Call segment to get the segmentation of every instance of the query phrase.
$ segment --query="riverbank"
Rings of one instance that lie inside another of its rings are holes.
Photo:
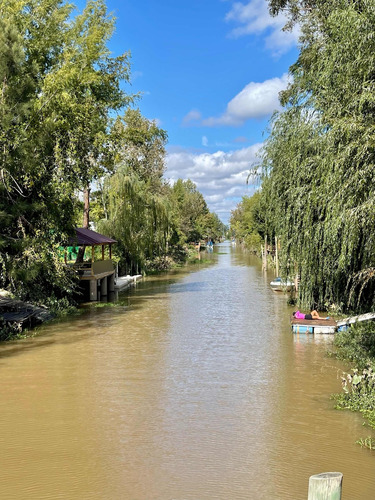
[[[352,325],[347,331],[340,332],[335,336],[334,345],[336,350],[332,354],[338,359],[350,363],[351,367],[350,373],[343,373],[342,380],[343,392],[338,394],[334,394],[333,398],[336,402],[336,409],[349,410],[361,413],[363,417],[367,420],[368,427],[375,430],[375,322],[369,321],[365,323]],[[358,438],[357,443],[364,447],[371,449],[375,449],[375,439],[370,436]]]
[[[76,310],[76,307],[69,307],[61,310],[57,313],[44,306],[37,305],[14,298],[7,290],[0,289],[0,341],[13,340],[24,336],[36,327],[44,323],[56,318],[60,315],[69,314],[71,309]],[[115,288],[116,291],[122,291],[139,281],[144,276],[138,275],[131,276],[116,277]]]

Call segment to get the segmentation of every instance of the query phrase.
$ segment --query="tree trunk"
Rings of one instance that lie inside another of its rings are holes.
[[[88,186],[84,191],[84,203],[83,222],[83,228],[89,229],[89,222],[90,202],[90,189]]]

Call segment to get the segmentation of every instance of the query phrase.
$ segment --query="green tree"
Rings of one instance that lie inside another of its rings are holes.
[[[141,115],[139,109],[128,108],[123,117],[119,117],[114,124],[111,134],[112,140],[111,144],[116,146],[116,163],[127,165],[129,173],[135,173],[139,179],[148,183],[152,189],[156,190],[160,189],[161,179],[165,171],[165,147],[167,140],[167,132],[156,125],[156,122],[147,119]]]
[[[181,243],[188,242],[188,243],[198,241],[205,236],[202,233],[203,229],[200,222],[203,217],[209,214],[209,210],[202,194],[197,189],[196,185],[189,179],[185,181],[181,179],[178,179],[172,188],[172,197],[176,208],[175,215],[176,224]]]
[[[169,189],[162,177],[165,167],[165,146],[167,138],[166,132],[158,127],[156,123],[143,117],[138,109],[128,109],[125,114],[114,122],[111,132],[111,143],[113,163],[112,168],[103,179],[101,187],[95,194],[95,211],[101,219],[97,221],[98,229],[118,239],[117,251],[120,261],[120,268],[127,272],[143,272],[156,259],[160,259],[168,254],[171,232],[171,215],[169,196]]]
[[[108,128],[111,111],[120,109],[128,104],[130,98],[121,88],[120,83],[129,77],[128,54],[112,59],[106,44],[113,31],[114,20],[106,14],[105,4],[101,0],[89,1],[83,13],[73,19],[71,5],[59,0],[0,0],[0,78],[2,90],[0,96],[0,285],[9,288],[21,297],[41,302],[52,296],[60,297],[71,294],[73,287],[72,279],[60,263],[57,250],[59,243],[73,231],[77,189],[85,188],[101,171],[101,159],[105,156],[108,139]]]
[[[147,268],[147,262],[167,254],[170,234],[170,212],[168,202],[168,197],[153,192],[144,180],[140,179],[133,171],[129,176],[128,167],[124,166],[107,178],[104,187],[105,195],[108,200],[108,219],[99,221],[98,226],[99,230],[114,237],[118,242],[116,251],[119,257],[120,271],[128,273],[141,273]]]
[[[261,248],[263,232],[263,224],[260,205],[261,201],[261,196],[259,192],[257,192],[252,197],[244,196],[241,201],[231,213],[230,222],[230,231],[239,242],[244,244],[245,248],[255,253],[259,253]]]

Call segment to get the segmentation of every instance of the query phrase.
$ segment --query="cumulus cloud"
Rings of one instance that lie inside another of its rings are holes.
[[[167,155],[167,168],[165,176],[173,183],[179,178],[190,179],[197,185],[197,189],[203,194],[211,211],[217,213],[224,223],[228,222],[230,211],[234,209],[242,196],[254,192],[254,186],[248,186],[246,183],[249,171],[257,160],[257,153],[263,144],[257,143],[245,148],[229,152],[218,151],[214,153],[196,153],[186,150],[182,150],[171,152]]]
[[[247,35],[264,35],[266,48],[270,50],[274,55],[278,56],[286,52],[297,43],[299,35],[299,30],[297,25],[292,31],[282,31],[283,26],[285,26],[287,19],[282,13],[275,17],[270,16],[268,9],[268,4],[266,0],[251,0],[245,4],[238,2],[234,3],[232,8],[226,17],[227,21],[235,22],[241,25],[231,30],[230,35],[236,38]]]
[[[211,127],[224,125],[231,126],[239,126],[249,119],[265,117],[271,115],[275,110],[280,109],[278,96],[280,91],[286,89],[289,81],[288,74],[284,74],[281,78],[277,77],[270,79],[260,83],[255,82],[251,82],[228,103],[226,110],[220,117],[212,117],[202,120],[202,125]]]

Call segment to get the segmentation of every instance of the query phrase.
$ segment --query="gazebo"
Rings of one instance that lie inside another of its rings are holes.
[[[114,292],[115,272],[112,260],[112,245],[118,241],[89,229],[83,228],[76,228],[76,235],[69,240],[69,247],[78,248],[78,252],[72,252],[77,256],[76,260],[72,265],[74,269],[78,272],[80,280],[84,282],[89,281],[90,295],[90,300],[94,301],[98,300],[98,288],[101,296],[106,296],[108,292]],[[91,260],[84,260],[86,247],[91,247]],[[101,258],[95,260],[95,247],[101,247]],[[65,250],[65,262],[67,262],[67,247]],[[108,258],[105,257],[106,251],[106,247],[108,247]]]

